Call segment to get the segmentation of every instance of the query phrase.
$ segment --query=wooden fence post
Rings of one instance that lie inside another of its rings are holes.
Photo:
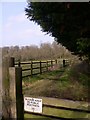
[[[3,88],[2,93],[2,119],[5,120],[14,119],[19,120],[21,118],[23,120],[24,112],[23,112],[24,110],[22,102],[23,104],[23,95],[21,94],[22,92],[22,83],[21,85],[22,79],[22,74],[21,76],[22,71],[21,68],[17,68],[19,67],[15,68],[14,65],[14,59],[13,57],[9,58],[11,57],[5,57],[7,58],[3,58],[2,73],[2,90]]]
[[[14,58],[12,57],[4,57],[2,60],[2,115],[3,119],[10,119],[11,117],[11,108],[10,99],[11,101],[10,94],[10,88],[9,73],[9,67],[14,67]]]
[[[57,66],[57,60],[56,58],[55,63]]]
[[[0,120],[2,116],[1,110],[2,112],[2,51],[0,49]]]
[[[51,67],[53,67],[53,61],[51,59]]]
[[[20,120],[20,119],[24,120],[24,105],[23,101],[22,86],[22,68],[20,67],[10,67],[9,70],[10,85],[10,91],[11,105],[11,118],[16,118],[16,120]]]
[[[46,63],[46,68],[48,72],[48,60]]]
[[[65,60],[63,60],[63,67],[65,67]]]
[[[18,67],[22,66],[21,65],[20,60],[18,63]]]
[[[42,62],[40,60],[40,74],[42,74]]]
[[[33,62],[31,60],[31,78],[33,74]]]

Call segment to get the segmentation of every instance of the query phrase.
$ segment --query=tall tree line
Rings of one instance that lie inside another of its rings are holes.
[[[73,56],[70,51],[69,51],[64,47],[60,44],[56,44],[58,43],[54,41],[51,45],[51,43],[44,43],[40,44],[40,45],[39,47],[35,45],[27,46],[18,47],[20,46],[3,47],[2,49],[2,53],[3,57],[9,57],[7,56],[15,57],[16,60],[26,61],[33,60],[45,60],[50,59],[65,58],[69,58]]]

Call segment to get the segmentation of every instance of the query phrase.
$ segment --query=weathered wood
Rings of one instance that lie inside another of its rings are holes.
[[[23,120],[24,118],[24,107],[23,103],[24,105],[23,101],[22,86],[22,69],[23,68],[19,67],[14,68],[16,67],[10,67],[9,70],[10,84],[10,92],[11,104],[10,102],[11,106],[11,118],[16,118],[18,120],[22,119]]]
[[[12,57],[10,57],[9,60],[9,67],[14,67],[15,63],[15,59]]]
[[[57,66],[57,58],[55,61],[55,62]]]
[[[51,59],[51,67],[53,67],[53,61]]]
[[[48,72],[48,60],[46,63],[46,68]]]
[[[21,118],[23,120],[24,116],[23,118],[24,113],[23,102],[22,87],[22,69],[20,67],[18,68],[19,67],[15,68],[14,65],[14,59],[13,57],[9,58],[11,57],[5,57],[4,59],[3,57],[2,72],[3,70],[2,75],[2,90],[3,88],[2,93],[2,114],[3,120],[7,120],[8,118],[8,120],[13,118],[17,118],[15,119],[18,120]]]
[[[2,49],[0,49],[0,120],[2,116],[1,110],[2,112]]]
[[[11,111],[10,107],[11,109],[10,100],[11,100],[9,92],[10,88],[9,73],[9,67],[13,67],[14,65],[14,58],[12,57],[6,57],[2,59],[2,113],[3,119],[7,119],[11,118]]]
[[[33,74],[33,62],[31,60],[31,78]]]
[[[18,67],[22,66],[21,65],[20,60],[18,63]]]
[[[63,60],[63,67],[65,67],[65,60]]]
[[[56,59],[56,60],[40,61],[36,61],[26,62],[20,62],[19,65],[20,63],[19,67],[21,65],[22,67],[22,71],[28,71],[28,75],[23,76],[24,79],[24,77],[33,76],[34,75],[37,74],[37,73],[33,74],[35,73],[34,72],[35,69],[39,69],[38,70],[38,74],[41,74],[45,71],[44,70],[45,67],[46,69],[45,70],[48,71],[49,69],[49,68],[53,70],[54,67],[53,66],[60,64],[61,64],[61,61]],[[68,65],[66,60],[63,60],[62,63],[62,67],[66,67],[64,66]],[[30,68],[23,68],[22,64],[23,65],[27,65],[28,63],[30,66]],[[34,64],[39,64],[39,66],[37,67],[33,67],[36,65]],[[46,66],[42,65],[45,64],[46,64]],[[30,69],[30,73],[29,71]]]
[[[40,60],[40,74],[42,74],[42,62]]]

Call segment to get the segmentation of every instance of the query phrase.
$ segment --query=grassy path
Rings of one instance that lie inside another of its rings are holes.
[[[67,69],[63,69],[57,70],[51,72],[45,73],[44,74],[35,76],[31,78],[27,78],[23,80],[23,93],[25,94],[37,96],[50,97],[64,99],[74,100],[81,101],[81,100],[83,101],[88,100],[88,87],[81,83],[81,80],[80,82],[76,80],[75,80],[71,77],[69,77],[71,73],[70,72],[67,67]]]
[[[24,79],[23,89],[23,93],[27,96],[35,97],[42,96],[38,98],[43,98],[43,104],[53,105],[56,106],[60,106],[68,108],[84,109],[88,110],[90,107],[90,103],[83,101],[87,101],[88,97],[88,91],[86,83],[84,85],[82,81],[86,81],[87,82],[88,77],[84,75],[79,78],[80,76],[76,77],[77,73],[69,70],[69,68],[65,68],[63,69],[57,70],[33,77],[32,78]],[[66,118],[90,118],[90,113],[82,112],[73,111],[69,110],[64,110],[55,108],[51,108],[44,106],[43,107],[43,114],[53,115]],[[37,118],[37,116],[31,114],[25,114],[25,117]],[[42,118],[43,117],[39,116],[38,117]],[[73,73],[74,75],[74,80],[73,77]],[[79,81],[80,79],[80,83]],[[89,108],[88,106],[89,104]],[[47,118],[46,120],[48,120]]]

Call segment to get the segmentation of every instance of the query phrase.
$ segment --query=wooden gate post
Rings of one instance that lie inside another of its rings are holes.
[[[22,87],[22,68],[20,67],[10,67],[9,70],[10,84],[10,91],[11,105],[11,116],[12,118],[16,118],[16,120],[21,120],[19,119],[24,120],[24,104],[23,100]]]
[[[2,51],[0,49],[0,120],[2,116]]]
[[[3,61],[2,68],[2,114],[3,120],[7,120],[8,118],[8,120],[13,118],[17,118],[15,119],[18,120],[21,118],[23,120],[24,116],[23,100],[22,89],[22,77],[21,79],[22,75],[22,71],[20,67],[15,68],[14,65],[14,58],[6,57],[7,58],[3,58],[2,63]]]
[[[3,58],[2,59],[2,115],[3,119],[7,119],[11,118],[11,111],[10,106],[11,108],[10,101],[10,96],[9,92],[10,88],[9,90],[10,86],[9,77],[9,67],[13,67],[14,65],[14,58],[12,57],[5,57]]]

